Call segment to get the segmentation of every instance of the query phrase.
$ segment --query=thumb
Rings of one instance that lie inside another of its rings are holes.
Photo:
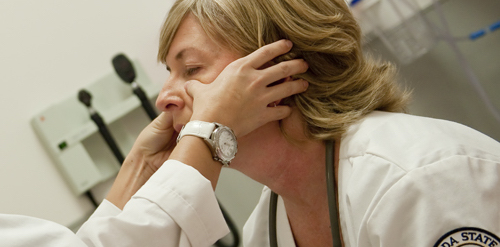
[[[172,114],[166,112],[162,112],[159,116],[150,123],[139,135],[133,146],[138,146],[142,153],[148,155],[153,155],[165,150],[169,149],[172,145],[172,141],[176,136],[175,131],[173,127],[173,119]]]
[[[152,121],[148,127],[152,127],[152,131],[158,132],[167,131],[171,131],[171,129],[173,130],[172,126],[173,122],[173,117],[171,113],[161,112],[159,116],[154,120]]]
[[[198,92],[202,92],[203,91],[202,88],[206,85],[196,80],[189,80],[191,81],[187,81],[184,85],[184,87],[187,93],[190,97],[195,98]]]

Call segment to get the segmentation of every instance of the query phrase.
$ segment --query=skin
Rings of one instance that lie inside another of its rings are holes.
[[[231,162],[231,167],[268,186],[283,198],[297,246],[332,246],[332,241],[329,226],[324,163],[324,142],[308,139],[305,134],[303,121],[298,110],[292,107],[272,104],[281,99],[306,90],[308,83],[302,80],[288,80],[284,83],[271,87],[266,87],[273,82],[308,70],[307,64],[301,59],[292,60],[268,67],[264,66],[275,57],[289,51],[292,45],[289,41],[282,40],[263,47],[245,57],[230,51],[219,46],[205,34],[197,19],[191,15],[187,15],[179,27],[171,46],[165,62],[170,74],[159,95],[156,105],[163,113],[141,133],[125,161],[107,198],[111,202],[122,208],[131,197],[163,163],[166,159],[175,159],[194,167],[211,182],[214,190],[221,170],[221,164],[212,159],[208,148],[201,138],[190,136],[184,136],[176,146],[175,139],[182,126],[192,120],[200,120],[210,122],[217,122],[232,128],[238,138],[238,152],[236,158]],[[278,120],[281,120],[286,131],[297,142],[291,143],[280,130]]]

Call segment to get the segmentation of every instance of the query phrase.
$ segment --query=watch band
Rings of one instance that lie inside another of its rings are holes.
[[[177,138],[177,142],[179,142],[182,137],[186,135],[188,135],[200,137],[204,139],[205,140],[209,140],[213,132],[216,127],[215,123],[206,122],[195,120],[193,120],[184,125]]]
[[[184,125],[181,130],[177,138],[178,143],[182,137],[188,135],[194,136],[202,138],[207,145],[211,152],[214,160],[219,161],[225,166],[229,166],[230,162],[234,158],[237,151],[237,146],[236,137],[233,132],[229,127],[216,123],[212,123],[194,120]]]

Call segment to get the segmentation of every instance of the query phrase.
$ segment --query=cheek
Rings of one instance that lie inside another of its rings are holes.
[[[215,68],[208,71],[205,73],[200,77],[199,81],[205,84],[209,84],[216,80],[217,78],[222,71],[223,70],[215,69]]]
[[[214,81],[219,75],[228,65],[240,57],[232,54],[225,54],[227,55],[222,55],[217,57],[214,61],[214,62],[205,73],[204,72],[201,79],[200,77],[200,81],[203,83],[208,84]]]

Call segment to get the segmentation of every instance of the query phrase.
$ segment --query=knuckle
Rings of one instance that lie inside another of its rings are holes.
[[[271,48],[272,47],[267,46],[263,47],[260,51],[261,55],[264,57],[274,57],[274,54]]]
[[[295,85],[293,86],[288,87],[286,91],[287,91],[287,95],[290,96],[296,93],[297,93],[298,90],[296,89],[298,89]]]
[[[266,77],[262,74],[258,73],[260,74],[255,75],[255,76],[252,80],[254,83],[250,86],[256,87],[254,88],[259,88],[261,84],[265,83],[266,81]]]
[[[301,92],[304,91],[304,87],[302,82],[299,80],[297,81],[293,81],[286,90],[287,96],[290,96]]]
[[[280,66],[281,71],[283,76],[288,76],[291,74],[289,74],[291,70],[290,64],[286,63],[281,63]]]
[[[246,63],[242,60],[236,60],[232,62],[227,65],[225,69],[227,70],[234,71],[238,71],[238,73],[241,69],[241,67]]]

